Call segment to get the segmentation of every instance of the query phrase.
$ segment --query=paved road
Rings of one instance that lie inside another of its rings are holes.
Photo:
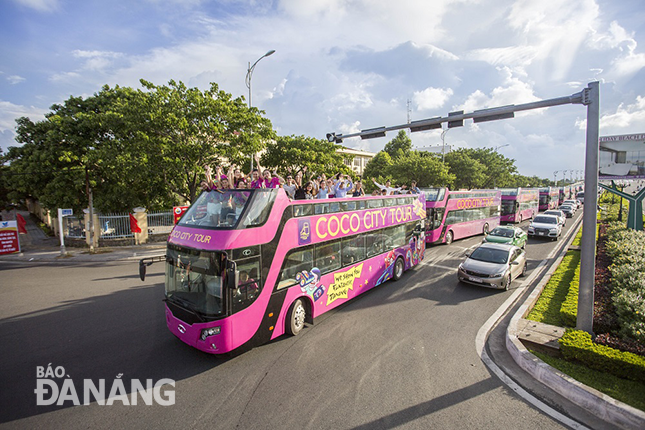
[[[0,317],[0,337],[3,350],[0,360],[0,422],[6,428],[113,428],[118,427],[248,429],[285,428],[364,429],[419,428],[555,429],[564,427],[511,391],[483,365],[474,346],[478,330],[513,291],[499,292],[457,283],[454,271],[465,250],[482,240],[477,237],[430,249],[422,266],[405,274],[399,282],[389,282],[318,319],[297,337],[284,337],[232,359],[220,359],[190,348],[173,337],[166,328],[163,307],[163,267],[151,266],[145,284],[138,280],[136,262],[55,263],[0,261]],[[165,377],[174,380],[175,406],[126,406],[117,401],[114,405],[62,406],[36,406],[36,368],[49,365],[63,366],[76,387],[83,387],[83,379],[105,380],[109,388],[119,373],[127,388],[133,379],[157,381]],[[534,269],[557,243],[532,240],[529,245],[530,269]]]

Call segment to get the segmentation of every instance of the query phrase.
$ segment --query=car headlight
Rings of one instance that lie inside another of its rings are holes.
[[[552,228],[551,230],[550,228],[550,233],[557,233],[558,229],[557,231],[557,228]]]
[[[534,227],[533,226],[529,226],[528,229],[529,233],[530,232],[534,231]]]
[[[221,330],[220,326],[216,326],[218,327],[214,327],[207,329],[203,329],[201,332],[201,340],[204,341],[208,338],[207,337],[219,334]]]
[[[504,275],[506,271],[507,270],[502,270],[504,271],[501,271],[492,275],[491,277],[495,278],[504,276]]]
[[[460,263],[458,267],[458,269],[463,271],[464,270],[463,267],[463,263]]]

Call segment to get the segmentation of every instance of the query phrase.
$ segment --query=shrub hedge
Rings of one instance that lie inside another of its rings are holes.
[[[613,262],[610,267],[613,302],[617,312],[621,336],[645,344],[645,232],[626,229],[623,223],[611,223],[607,230],[608,237],[607,246],[607,252]]]
[[[607,346],[595,344],[592,340],[591,335],[583,331],[575,330],[567,330],[563,336],[559,341],[561,353],[565,359],[580,362],[591,368],[604,372],[607,372],[619,377],[643,383],[645,383],[645,357],[640,356],[629,352],[623,352]]]

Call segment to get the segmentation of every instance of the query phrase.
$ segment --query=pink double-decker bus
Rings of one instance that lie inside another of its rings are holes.
[[[423,259],[425,251],[425,202],[422,195],[407,195],[314,200],[290,200],[282,188],[276,189],[232,190],[203,192],[182,217],[169,236],[166,255],[155,259],[165,259],[165,312],[167,325],[171,333],[190,346],[211,354],[241,352],[286,334],[297,335],[307,323],[313,324],[315,318],[390,279],[398,280],[406,270],[416,265]],[[145,269],[155,258],[140,261],[141,278],[145,279]]]
[[[430,188],[421,190],[425,194],[427,219],[426,226],[426,243],[431,244],[443,243],[450,244],[454,240],[485,233],[500,225],[500,216],[501,194],[500,190],[485,190],[451,191],[446,188]]]
[[[557,209],[559,205],[559,188],[553,187],[545,187],[539,189],[539,211],[545,211],[551,209]]]
[[[539,190],[535,188],[506,188],[501,190],[502,200],[501,222],[508,223],[520,223],[525,220],[531,219],[537,215],[539,211]]]

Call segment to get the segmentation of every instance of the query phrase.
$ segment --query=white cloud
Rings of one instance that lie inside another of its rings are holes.
[[[57,83],[68,83],[73,82],[81,78],[80,74],[76,72],[65,72],[61,73],[56,73],[51,76],[50,76],[49,80],[52,82]]]
[[[11,75],[6,78],[9,83],[13,85],[20,83],[26,80],[26,79],[20,76],[16,75]]]
[[[15,137],[16,119],[23,117],[28,117],[33,121],[39,121],[44,119],[44,116],[47,111],[36,107],[30,106],[28,107],[14,104],[8,101],[0,100],[0,151],[4,151],[11,146],[17,146],[18,144],[14,139]]]
[[[429,87],[424,90],[419,92],[415,92],[413,96],[413,100],[417,107],[417,110],[429,110],[439,108],[443,106],[453,94],[453,90],[449,88],[447,89]]]
[[[477,90],[469,95],[464,104],[458,107],[466,112],[470,112],[481,109],[504,106],[514,104],[520,104],[527,103],[539,100],[535,95],[531,84],[520,79],[514,76],[514,72],[507,67],[497,69],[504,77],[503,86],[495,87],[488,95],[479,90]]]
[[[57,10],[59,7],[59,0],[14,0],[14,2],[26,7],[42,12],[51,12]]]
[[[605,135],[631,133],[639,133],[643,131],[645,120],[645,96],[637,96],[635,102],[625,106],[622,102],[617,108],[615,112],[600,116],[600,126],[601,134]],[[582,130],[586,130],[586,119],[576,121],[576,126]]]

